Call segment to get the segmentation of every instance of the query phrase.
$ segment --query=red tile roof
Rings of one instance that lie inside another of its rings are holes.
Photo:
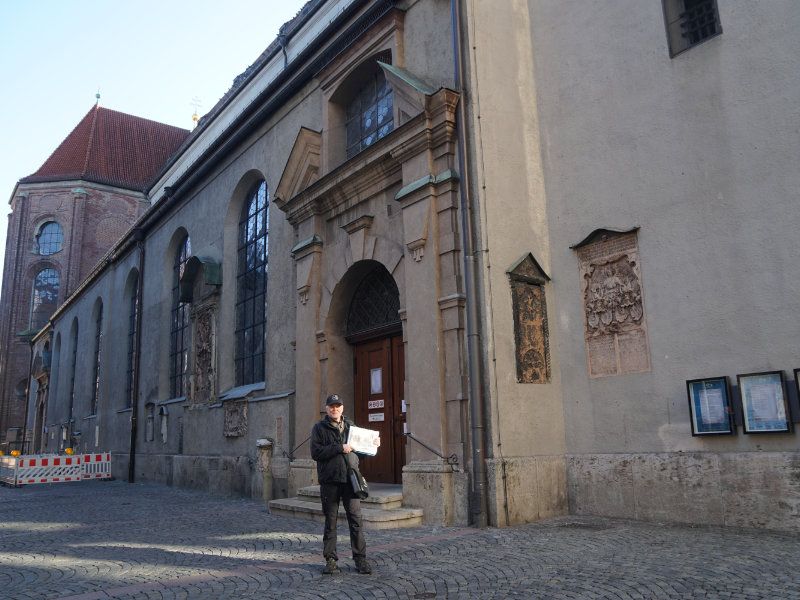
[[[139,191],[145,191],[164,163],[179,147],[190,132],[180,128],[111,110],[95,105],[38,170],[33,174],[20,180],[21,184],[79,179]]]

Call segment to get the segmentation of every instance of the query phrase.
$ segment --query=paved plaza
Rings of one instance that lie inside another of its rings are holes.
[[[645,599],[649,598],[800,599],[800,536],[747,530],[679,526],[571,516],[508,529],[486,529],[426,527],[396,531],[369,531],[366,537],[375,571],[371,576],[357,575],[350,558],[346,530],[340,530],[341,576],[322,576],[321,526],[307,521],[271,516],[262,503],[155,485],[97,481],[13,489],[0,485],[0,599],[54,598],[77,600],[116,598],[134,599],[235,598],[571,598]]]

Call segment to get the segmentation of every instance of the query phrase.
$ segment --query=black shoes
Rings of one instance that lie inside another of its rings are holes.
[[[331,575],[340,574],[341,572],[338,566],[336,559],[328,558],[322,573],[326,575]],[[355,559],[355,563],[358,573],[367,575],[372,573],[372,568],[365,558]]]
[[[367,575],[372,573],[372,569],[368,561],[364,558],[356,559],[355,564],[356,562],[356,566],[358,573]]]
[[[330,575],[339,574],[340,570],[337,564],[337,561],[333,558],[327,558],[325,567],[322,572],[323,574]]]

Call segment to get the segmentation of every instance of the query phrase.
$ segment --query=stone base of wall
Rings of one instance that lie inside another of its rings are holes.
[[[461,526],[468,525],[469,518],[468,508],[469,486],[467,473],[454,472],[452,466],[438,461],[424,462],[411,462],[403,467],[403,506],[423,509],[423,523],[428,524],[451,526],[457,525]]]
[[[550,517],[566,515],[568,511],[567,492],[567,480],[565,460],[563,456],[530,456],[487,460],[488,498],[489,521],[492,526],[505,526],[531,522]]]
[[[255,468],[253,459],[246,456],[160,455],[141,454],[136,456],[135,469],[136,481],[149,481],[173,486],[204,490],[211,493],[229,496],[262,497],[262,490],[259,474]],[[119,480],[128,480],[128,454],[115,454],[112,458],[112,475]]]
[[[292,497],[296,496],[299,489],[309,486],[318,484],[316,466],[316,462],[310,459],[297,459],[290,462],[288,477],[288,496]]]
[[[761,528],[800,532],[800,452],[759,452],[717,453],[692,453],[567,455],[567,467],[570,513],[585,514],[646,520]]]

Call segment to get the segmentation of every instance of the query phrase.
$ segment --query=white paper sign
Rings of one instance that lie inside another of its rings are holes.
[[[372,400],[368,401],[368,409],[373,409],[384,408],[384,402],[386,402],[382,399],[378,399],[380,400]]]
[[[384,421],[384,413],[371,413],[368,418],[369,422],[377,422]]]
[[[352,426],[349,428],[348,443],[355,452],[372,456],[377,455],[378,447],[375,442],[380,436],[378,431]]]

